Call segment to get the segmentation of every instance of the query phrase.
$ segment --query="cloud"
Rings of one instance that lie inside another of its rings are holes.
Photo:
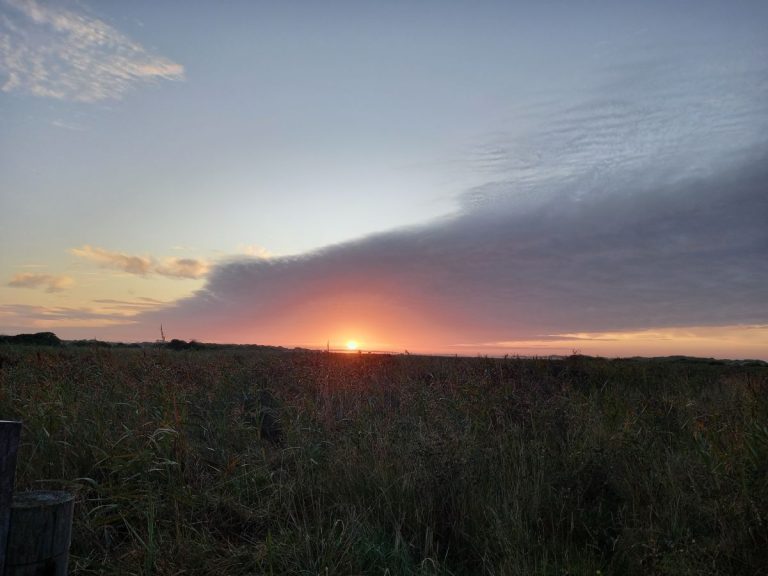
[[[173,306],[137,319],[149,328],[161,321],[181,337],[227,341],[300,344],[352,337],[388,349],[445,350],[465,342],[543,341],[558,335],[640,333],[684,326],[730,326],[768,323],[768,139],[767,71],[764,62],[731,70],[726,62],[685,57],[678,61],[662,57],[660,68],[647,65],[601,82],[583,99],[545,105],[524,112],[532,132],[492,142],[482,160],[488,182],[461,195],[459,209],[449,218],[333,246],[298,257],[235,260],[214,266],[203,289]]]
[[[617,334],[629,334],[635,343],[680,341],[679,327],[747,327],[768,324],[768,139],[767,59],[756,59],[740,67],[716,58],[663,57],[659,68],[651,64],[623,67],[578,99],[541,103],[521,112],[530,131],[498,135],[475,159],[485,183],[461,194],[456,212],[447,218],[327,247],[302,256],[234,259],[209,267],[124,254],[84,245],[72,252],[97,263],[135,274],[207,275],[203,289],[173,305],[141,312],[119,332],[120,338],[150,340],[160,324],[181,339],[316,345],[353,338],[370,348],[449,351],[468,343],[542,347],[620,340]],[[755,339],[765,345],[765,329]]]
[[[28,331],[55,330],[60,337],[69,339],[86,338],[110,338],[103,335],[104,331],[127,330],[136,323],[136,319],[140,314],[160,310],[169,304],[152,298],[140,297],[132,300],[101,299],[93,301],[91,306],[72,307],[62,306],[49,306],[14,304],[0,304],[0,334],[12,334]],[[154,340],[159,327],[153,326],[151,330],[136,331],[139,336],[135,339]]]
[[[76,256],[98,263],[103,267],[116,269],[131,274],[145,276],[155,274],[172,278],[196,279],[205,276],[208,272],[210,267],[208,263],[201,260],[186,258],[167,258],[159,262],[154,257],[131,255],[120,252],[111,251],[98,247],[85,245],[79,248],[74,248],[69,251]]]
[[[35,289],[40,288],[45,288],[46,292],[52,293],[62,291],[68,288],[74,284],[74,280],[70,277],[63,275],[58,276],[45,274],[31,273],[18,273],[6,284],[11,287]]]
[[[243,254],[254,257],[258,258],[267,259],[273,256],[267,249],[262,246],[249,244],[250,245],[241,245],[240,248]]]
[[[167,258],[160,264],[156,265],[154,269],[156,273],[165,276],[179,278],[197,279],[206,275],[209,270],[209,265],[201,260],[186,258]]]
[[[0,0],[11,9],[0,15],[0,73],[6,76],[1,86],[4,92],[19,91],[42,97],[87,102],[119,98],[136,84],[161,80],[183,80],[185,67],[167,58],[156,56],[103,21],[86,14],[31,0]]]
[[[84,132],[86,129],[82,126],[78,124],[58,119],[51,121],[51,125],[52,125],[58,128],[76,132]]]
[[[133,300],[105,299],[97,299],[92,301],[95,305],[94,309],[102,314],[106,313],[120,315],[130,316],[151,310],[161,309],[169,304],[166,302],[151,298],[144,297],[140,297]]]
[[[64,337],[84,337],[76,329],[86,328],[91,329],[112,327],[132,324],[136,321],[128,314],[85,307],[57,307],[11,304],[9,305],[0,305],[0,333],[16,333],[28,330],[43,330],[68,329],[68,334]]]
[[[76,256],[96,262],[105,267],[114,268],[132,274],[145,276],[151,272],[154,265],[153,260],[148,257],[128,255],[128,254],[106,250],[98,247],[93,247],[85,244],[82,248],[72,248],[70,252]]]
[[[378,342],[418,349],[419,344],[443,347],[466,341],[482,342],[537,338],[543,335],[647,330],[664,327],[768,323],[768,240],[767,153],[713,179],[692,178],[663,187],[624,189],[617,196],[558,197],[520,211],[513,202],[459,214],[450,221],[373,236],[299,257],[230,262],[214,268],[204,289],[161,313],[165,325],[183,333],[229,341],[268,341],[294,343],[298,334],[317,342],[346,329],[367,331]]]

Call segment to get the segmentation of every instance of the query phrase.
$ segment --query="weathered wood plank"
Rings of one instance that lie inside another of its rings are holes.
[[[10,522],[12,496],[14,487],[16,460],[21,429],[21,423],[16,421],[0,421],[0,576],[5,576],[4,568],[6,556],[5,554]]]
[[[53,491],[33,491],[14,494],[11,510],[11,518],[6,553],[6,576],[66,576],[68,561],[74,503],[74,497],[67,492]]]

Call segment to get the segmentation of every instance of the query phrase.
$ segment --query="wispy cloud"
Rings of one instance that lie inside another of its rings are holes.
[[[13,276],[7,284],[9,287],[35,289],[44,288],[46,292],[52,293],[62,291],[70,287],[74,284],[74,280],[70,277],[63,275],[54,275],[34,273],[20,273]]]
[[[33,330],[58,330],[64,338],[90,338],[99,337],[100,332],[105,329],[125,329],[136,324],[136,318],[167,307],[167,302],[145,297],[139,297],[132,300],[102,299],[92,301],[91,305],[78,307],[11,304],[0,304],[0,333],[16,333]],[[155,336],[156,326],[149,330],[140,330],[136,339],[151,339]]]
[[[102,314],[112,314],[118,316],[131,316],[150,311],[161,309],[169,305],[168,302],[146,297],[140,297],[132,300],[106,299],[97,299],[92,301],[93,306],[92,311]]]
[[[74,248],[69,251],[76,256],[98,263],[103,266],[120,270],[132,274],[145,276],[151,272],[154,264],[151,258],[144,256],[129,255],[124,253],[109,251],[101,248],[85,245],[80,248]]]
[[[154,270],[157,274],[169,277],[195,279],[205,276],[209,270],[209,265],[205,262],[200,260],[188,258],[168,258],[159,264],[155,265]]]
[[[172,278],[178,278],[195,279],[203,277],[208,273],[210,267],[208,263],[202,260],[187,258],[179,258],[173,257],[164,259],[160,261],[150,256],[141,256],[112,251],[88,245],[78,248],[74,248],[69,251],[76,256],[98,263],[103,267],[115,269],[134,275],[146,276],[155,274]]]
[[[260,258],[267,259],[273,256],[267,249],[262,246],[258,245],[249,244],[247,245],[242,245],[239,247],[244,255]]]
[[[92,16],[34,0],[0,0],[0,3],[12,9],[0,15],[0,72],[6,77],[2,82],[2,91],[22,91],[41,97],[88,102],[119,98],[136,84],[160,80],[180,80],[184,78],[184,67],[170,59],[155,55],[108,24]]]
[[[85,328],[100,328],[131,324],[135,322],[131,314],[119,313],[86,307],[56,307],[13,304],[9,305],[0,305],[0,333],[12,333],[32,329]]]
[[[82,126],[78,124],[71,122],[63,121],[65,120],[56,119],[51,122],[51,126],[52,125],[58,128],[75,132],[84,132],[86,129]]]

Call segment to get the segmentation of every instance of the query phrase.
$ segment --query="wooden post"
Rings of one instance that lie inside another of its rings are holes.
[[[68,563],[74,502],[74,497],[67,492],[55,491],[32,491],[14,494],[11,511],[11,521],[6,552],[5,576],[66,576]]]
[[[17,453],[21,428],[21,422],[13,421],[0,421],[0,576],[5,576],[6,547],[9,530],[11,511],[11,504],[14,484]]]

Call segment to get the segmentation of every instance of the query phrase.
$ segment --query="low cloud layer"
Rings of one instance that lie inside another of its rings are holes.
[[[153,54],[103,21],[83,13],[32,0],[0,0],[0,6],[5,8],[0,15],[0,84],[4,92],[20,91],[42,97],[87,102],[119,98],[136,84],[160,80],[180,80],[184,78],[184,67],[169,59]]]
[[[172,278],[191,279],[197,279],[205,276],[209,270],[209,264],[201,260],[188,258],[167,258],[159,261],[153,257],[132,255],[87,245],[78,248],[74,248],[69,251],[76,256],[97,263],[103,267],[115,269],[127,273],[141,276],[158,275]]]
[[[7,284],[9,287],[35,289],[44,289],[49,293],[60,292],[70,287],[74,284],[74,280],[70,277],[63,275],[54,275],[35,273],[20,273],[13,276]]]

